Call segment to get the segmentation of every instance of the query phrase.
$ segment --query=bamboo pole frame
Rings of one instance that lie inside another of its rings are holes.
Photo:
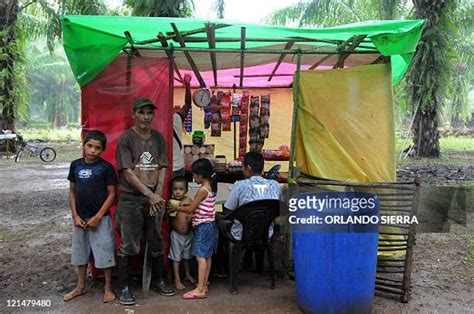
[[[168,32],[166,37],[160,32],[155,39],[140,41],[133,41],[128,31],[129,46],[122,49],[132,55],[134,51],[147,50],[164,51],[171,60],[174,71],[179,70],[172,57],[175,52],[183,52],[201,87],[205,87],[206,85],[190,53],[195,52],[209,53],[214,79],[214,87],[218,87],[217,80],[217,70],[216,53],[232,53],[240,55],[240,88],[243,88],[243,77],[257,77],[261,75],[244,75],[245,54],[280,54],[279,58],[267,81],[270,81],[275,76],[286,76],[290,74],[277,74],[276,71],[286,55],[296,55],[296,70],[294,74],[294,82],[288,86],[278,86],[276,87],[294,88],[293,103],[293,110],[291,130],[289,175],[293,180],[296,176],[295,167],[295,142],[296,118],[299,105],[299,84],[302,55],[326,55],[310,67],[311,70],[316,68],[333,55],[340,55],[334,67],[340,67],[346,58],[352,54],[381,54],[375,47],[362,45],[371,42],[367,40],[367,35],[359,35],[353,36],[346,40],[316,39],[295,37],[282,39],[278,38],[246,38],[246,27],[241,27],[241,38],[225,38],[216,36],[216,30],[231,25],[225,24],[206,23],[203,28],[183,32],[179,31],[175,23],[170,23],[174,32]],[[247,48],[245,43],[255,41],[282,43],[287,43],[283,49]],[[312,42],[327,43],[329,46],[315,47],[304,49],[291,47],[296,43],[304,43]],[[240,48],[216,48],[216,42],[240,42]],[[195,48],[186,46],[186,42],[207,42],[209,47]],[[179,43],[181,47],[176,47],[168,45],[169,38]],[[204,33],[208,37],[188,37],[186,36]],[[161,46],[146,46],[157,42],[161,42]],[[388,60],[379,57],[375,60],[379,62]],[[177,71],[178,78],[182,81],[179,71]],[[360,47],[364,50],[355,50]]]
[[[301,57],[301,53],[297,53],[296,68],[294,84],[293,89],[294,87],[293,94],[293,112],[291,130],[290,150],[289,173],[289,179],[295,178],[295,169],[294,165],[295,159],[295,151],[296,129],[296,121],[297,113],[299,105],[299,87],[300,79]]]

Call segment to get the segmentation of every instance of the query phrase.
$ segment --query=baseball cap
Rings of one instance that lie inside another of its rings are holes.
[[[154,108],[156,110],[157,108],[150,99],[146,98],[138,98],[140,99],[136,99],[133,103],[133,109],[134,111],[138,109],[139,108],[146,106],[150,106]]]

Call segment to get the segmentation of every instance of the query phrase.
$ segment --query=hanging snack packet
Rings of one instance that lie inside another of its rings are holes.
[[[269,136],[269,128],[270,106],[270,96],[269,94],[267,95],[263,95],[261,96],[260,117],[260,132],[259,136],[263,138],[268,138]]]
[[[220,100],[220,105],[221,103],[220,109],[222,125],[222,130],[225,131],[231,131],[231,103],[232,101],[231,96],[231,92],[229,91],[224,91]]]
[[[236,122],[239,121],[240,115],[240,107],[241,95],[236,93],[233,93],[232,98],[232,105],[231,118],[232,122]]]
[[[247,136],[248,118],[248,114],[249,98],[250,94],[249,91],[243,91],[240,103],[240,117],[239,140],[239,160],[242,160],[246,152],[247,148]]]
[[[221,136],[221,121],[220,110],[219,97],[221,92],[217,92],[217,97],[214,93],[211,98],[211,136],[215,137],[217,136]]]

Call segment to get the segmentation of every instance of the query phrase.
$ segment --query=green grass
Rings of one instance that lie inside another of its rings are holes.
[[[30,140],[39,139],[49,141],[75,141],[80,142],[81,138],[80,139],[81,130],[78,126],[74,127],[68,126],[70,127],[56,129],[50,128],[19,128],[18,131],[23,137],[26,141]]]
[[[457,152],[464,151],[474,151],[474,137],[464,136],[449,136],[440,138],[440,147],[442,152],[448,152],[453,151]],[[405,144],[404,138],[397,138],[395,143],[396,149],[399,155],[402,150],[408,147],[412,143],[412,139],[408,139]]]
[[[466,255],[461,257],[461,260],[463,264],[471,264],[474,260],[474,238],[472,238],[468,240],[468,242],[466,251]]]
[[[442,151],[474,151],[474,137],[464,136],[457,136],[459,137],[451,136],[447,136],[449,137],[444,137],[440,139],[440,146]]]

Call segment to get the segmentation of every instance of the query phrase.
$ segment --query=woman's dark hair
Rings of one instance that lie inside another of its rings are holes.
[[[193,163],[191,167],[192,173],[194,173],[198,175],[200,175],[204,178],[209,179],[211,184],[212,190],[213,193],[217,193],[217,178],[213,168],[213,166],[209,159],[205,158],[202,158],[197,160]]]
[[[243,162],[244,166],[250,166],[252,169],[253,174],[260,174],[263,172],[264,164],[264,160],[263,156],[260,152],[252,151],[251,152],[247,152],[244,156]]]
[[[171,182],[171,186],[172,188],[175,183],[183,183],[185,186],[187,192],[188,190],[188,183],[185,177],[181,176],[176,176],[178,177],[174,177]]]
[[[100,131],[96,130],[92,130],[87,133],[84,139],[84,145],[91,139],[99,141],[101,143],[103,150],[105,150],[107,142],[107,139],[104,133]]]

